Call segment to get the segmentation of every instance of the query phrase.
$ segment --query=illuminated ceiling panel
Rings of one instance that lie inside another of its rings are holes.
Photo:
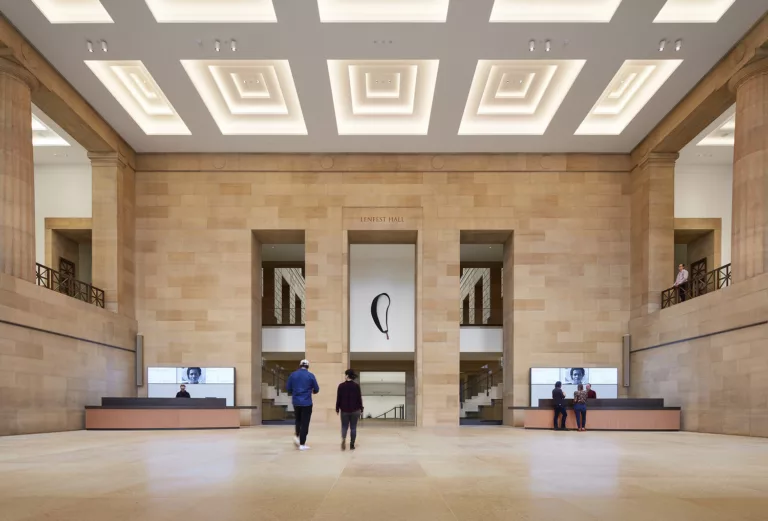
[[[70,144],[64,139],[33,114],[31,123],[32,127],[32,132],[33,146],[70,146]]]
[[[626,60],[574,134],[581,135],[619,135],[669,78],[682,62],[682,60]]]
[[[735,119],[735,115],[734,115],[727,119],[719,126],[704,138],[696,144],[699,146],[728,146],[733,147],[735,142],[735,127],[736,123]]]
[[[85,60],[86,64],[127,112],[147,135],[189,135],[190,132],[149,72],[141,61],[105,61]]]
[[[477,66],[459,130],[459,135],[543,135],[548,126],[583,67],[585,60],[520,60],[504,61],[480,60]]]
[[[158,23],[242,23],[277,22],[276,16],[272,0],[144,0]]]
[[[540,23],[567,22],[596,22],[609,23],[622,0],[495,0],[491,13],[490,22]]]
[[[717,23],[733,4],[735,0],[667,0],[655,19],[653,23]]]
[[[92,23],[114,23],[111,17],[99,0],[31,0],[47,19],[51,23],[57,24]]]
[[[328,60],[328,65],[338,133],[342,135],[426,135],[428,131],[439,60],[384,60],[362,61]]]
[[[285,60],[181,60],[182,64],[222,133],[226,135],[306,135],[307,131],[289,63]]]
[[[317,0],[321,22],[372,22],[376,23],[397,22],[446,22],[449,0]]]

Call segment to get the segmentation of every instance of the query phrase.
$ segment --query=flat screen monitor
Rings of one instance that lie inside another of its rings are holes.
[[[232,366],[227,368],[201,367],[149,367],[147,371],[148,397],[170,398],[175,397],[180,385],[184,384],[188,393],[193,398],[225,398],[228,406],[235,406],[235,370]]]
[[[539,407],[539,399],[551,399],[555,382],[560,381],[566,398],[572,398],[578,384],[591,384],[592,388],[596,393],[598,398],[618,398],[618,368],[569,368],[530,368],[530,387],[531,407]]]

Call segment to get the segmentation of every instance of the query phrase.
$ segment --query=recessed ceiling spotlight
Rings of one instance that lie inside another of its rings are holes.
[[[108,52],[108,48],[107,43],[105,40],[101,40],[100,45],[101,43],[101,48],[104,53]]]
[[[662,39],[659,43],[659,51],[662,52],[663,52],[666,46],[667,41],[666,39]]]
[[[230,45],[232,52],[236,52],[237,50],[237,44],[236,40],[232,39]]]
[[[531,52],[535,51],[535,48],[536,44],[535,40],[530,40],[529,45],[529,51]]]
[[[675,51],[680,51],[682,47],[682,39],[677,39],[675,42]]]
[[[87,50],[89,53],[93,53],[94,52],[93,43],[89,40],[87,40],[86,44]]]
[[[545,45],[545,52],[550,52],[551,48],[551,42],[550,40],[546,40]]]
[[[219,40],[215,40],[214,43],[214,49],[216,52],[220,52],[221,48],[221,43]]]

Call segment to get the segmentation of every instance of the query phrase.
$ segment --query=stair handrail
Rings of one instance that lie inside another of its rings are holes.
[[[469,375],[466,380],[460,383],[460,402],[463,404],[467,399],[471,399],[473,396],[485,393],[486,396],[490,396],[490,390],[497,384],[502,382],[503,367],[499,366],[492,368],[486,368]],[[475,394],[474,390],[480,391]]]
[[[404,419],[404,409],[405,407],[403,403],[402,405],[394,406],[389,410],[373,418],[374,419],[378,419],[383,417],[385,420],[387,414],[394,411],[395,415],[393,419],[398,419],[397,413],[400,412],[400,419]]]

